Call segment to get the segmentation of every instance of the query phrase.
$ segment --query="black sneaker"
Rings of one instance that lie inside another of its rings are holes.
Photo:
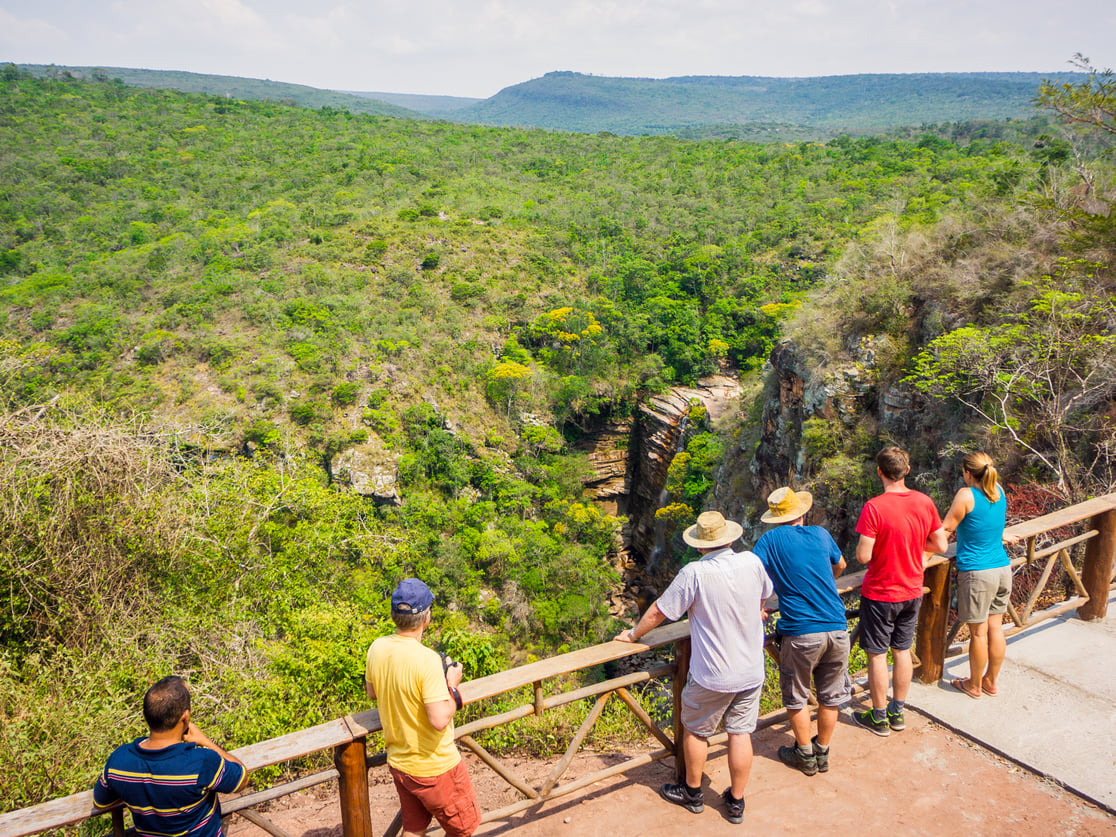
[[[903,710],[901,709],[894,713],[889,709],[886,713],[886,717],[891,730],[897,731],[901,731],[905,729],[905,723]]]
[[[722,799],[725,805],[726,815],[730,823],[738,824],[742,822],[745,806],[745,802],[743,798],[736,800],[731,795],[731,788],[726,788],[722,794]]]
[[[891,727],[886,717],[882,720],[876,721],[873,710],[869,709],[858,712],[852,712],[852,718],[855,723],[881,737],[887,737],[890,733]]]
[[[812,739],[813,752],[817,765],[818,772],[823,773],[827,772],[829,768],[829,747],[822,748],[818,743],[816,735]]]
[[[691,793],[684,783],[671,783],[661,785],[659,792],[660,796],[667,801],[685,808],[694,813],[701,813],[704,808],[703,796],[701,792]]]
[[[809,777],[815,775],[819,770],[817,759],[812,749],[805,752],[796,745],[778,747],[778,756],[784,764],[799,770]]]

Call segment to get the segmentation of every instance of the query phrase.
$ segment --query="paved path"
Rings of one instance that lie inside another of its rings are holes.
[[[656,788],[673,778],[673,762],[669,759],[596,784],[578,793],[552,801],[531,812],[482,826],[476,837],[696,837],[759,834],[769,837],[827,835],[835,837],[1051,837],[1116,837],[1116,818],[1052,783],[994,755],[915,712],[909,712],[907,729],[883,739],[852,725],[845,715],[833,742],[831,771],[810,778],[781,764],[774,753],[792,739],[784,721],[753,736],[756,755],[746,796],[747,806],[743,825],[728,824],[718,798],[729,779],[723,747],[714,748],[706,768],[705,811],[696,815],[660,800]],[[341,837],[336,795],[302,792],[261,813],[294,837]],[[372,832],[379,837],[398,807],[387,772],[372,770]],[[492,811],[519,798],[482,765],[471,759],[469,767],[485,809]],[[623,754],[584,753],[576,758],[565,780],[575,779],[627,757]],[[519,774],[537,782],[552,765],[511,758],[509,762]],[[235,817],[229,830],[230,837],[268,837],[259,829]],[[439,829],[431,829],[431,837],[443,834]]]
[[[657,786],[674,778],[671,759],[599,783],[506,821],[482,825],[477,837],[698,837],[739,834],[886,837],[962,835],[969,837],[1116,837],[1116,663],[1116,598],[1113,594],[1106,623],[1084,623],[1072,617],[1054,619],[1010,639],[998,697],[973,700],[943,683],[913,686],[906,730],[882,739],[853,725],[845,712],[834,739],[829,773],[808,777],[779,763],[775,751],[792,740],[784,720],[752,736],[756,755],[746,796],[747,806],[743,825],[727,823],[718,796],[729,780],[723,746],[712,750],[706,769],[705,811],[696,815],[660,800]],[[289,796],[262,813],[293,837],[341,837],[336,791],[314,791]],[[519,798],[484,766],[470,758],[470,768],[484,810],[495,810]],[[398,806],[387,772],[372,770],[372,831],[381,835]],[[621,753],[582,753],[575,759],[563,781],[575,779],[627,758]],[[511,766],[529,781],[539,782],[552,764],[512,758]],[[234,817],[229,837],[268,837],[261,829]],[[966,674],[967,657],[947,660],[947,678]],[[851,708],[862,708],[863,696]]]
[[[1116,594],[1111,595],[1106,621],[1086,623],[1070,615],[1055,618],[1008,638],[1007,656],[1000,680],[998,697],[974,700],[949,686],[949,678],[968,676],[968,656],[947,659],[943,680],[933,685],[914,684],[909,703],[936,720],[974,740],[1116,812]]]

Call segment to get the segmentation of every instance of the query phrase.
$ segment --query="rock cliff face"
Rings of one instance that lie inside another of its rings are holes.
[[[660,507],[670,464],[682,441],[694,403],[702,405],[713,423],[738,406],[741,389],[738,380],[729,376],[715,376],[701,380],[695,387],[675,387],[650,399],[638,409],[632,421],[605,424],[584,440],[579,447],[589,456],[594,473],[585,483],[588,494],[609,513],[627,517],[628,523],[623,532],[619,562],[625,573],[625,587],[613,593],[611,611],[618,616],[629,616],[634,609],[642,612],[659,593],[648,567],[656,548],[655,511]]]
[[[682,440],[692,404],[701,403],[713,423],[737,406],[741,389],[737,379],[727,376],[715,376],[703,380],[693,387],[675,387],[650,399],[638,409],[633,421],[607,424],[599,429],[582,443],[581,448],[588,453],[594,472],[586,486],[591,496],[610,513],[628,517],[629,523],[624,533],[624,553],[621,560],[640,567],[654,550],[654,513],[659,508],[669,466]]]
[[[397,490],[398,460],[373,433],[367,443],[342,451],[330,461],[329,473],[332,480],[348,485],[357,493],[381,503],[396,505],[401,503]]]
[[[814,491],[815,504],[807,522],[827,527],[846,552],[856,540],[855,525],[863,501],[880,487],[871,477],[870,453],[865,453],[866,495],[830,490],[819,463],[809,461],[803,439],[803,425],[811,418],[829,419],[835,428],[851,433],[867,433],[901,445],[912,453],[912,474],[947,478],[935,452],[957,432],[947,419],[942,405],[926,403],[917,393],[897,383],[881,380],[878,359],[889,347],[883,344],[888,338],[870,338],[848,347],[845,359],[821,372],[811,367],[791,341],[783,341],[774,349],[769,362],[758,445],[752,450],[738,449],[731,452],[722,470],[727,474],[748,472],[748,479],[719,479],[712,502],[745,526],[745,543],[753,542],[765,529],[759,519],[769,492],[785,484]]]

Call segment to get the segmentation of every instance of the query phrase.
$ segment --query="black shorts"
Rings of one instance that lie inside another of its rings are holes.
[[[921,597],[901,602],[883,602],[870,599],[862,596],[860,608],[860,630],[859,643],[864,650],[872,654],[885,654],[889,648],[893,650],[908,650],[913,642],[921,601]]]

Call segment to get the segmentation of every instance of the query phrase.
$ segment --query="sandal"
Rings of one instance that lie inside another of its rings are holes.
[[[979,693],[974,693],[964,686],[966,680],[962,678],[954,678],[949,681],[950,685],[957,690],[965,694],[973,699],[980,699],[982,695]]]

